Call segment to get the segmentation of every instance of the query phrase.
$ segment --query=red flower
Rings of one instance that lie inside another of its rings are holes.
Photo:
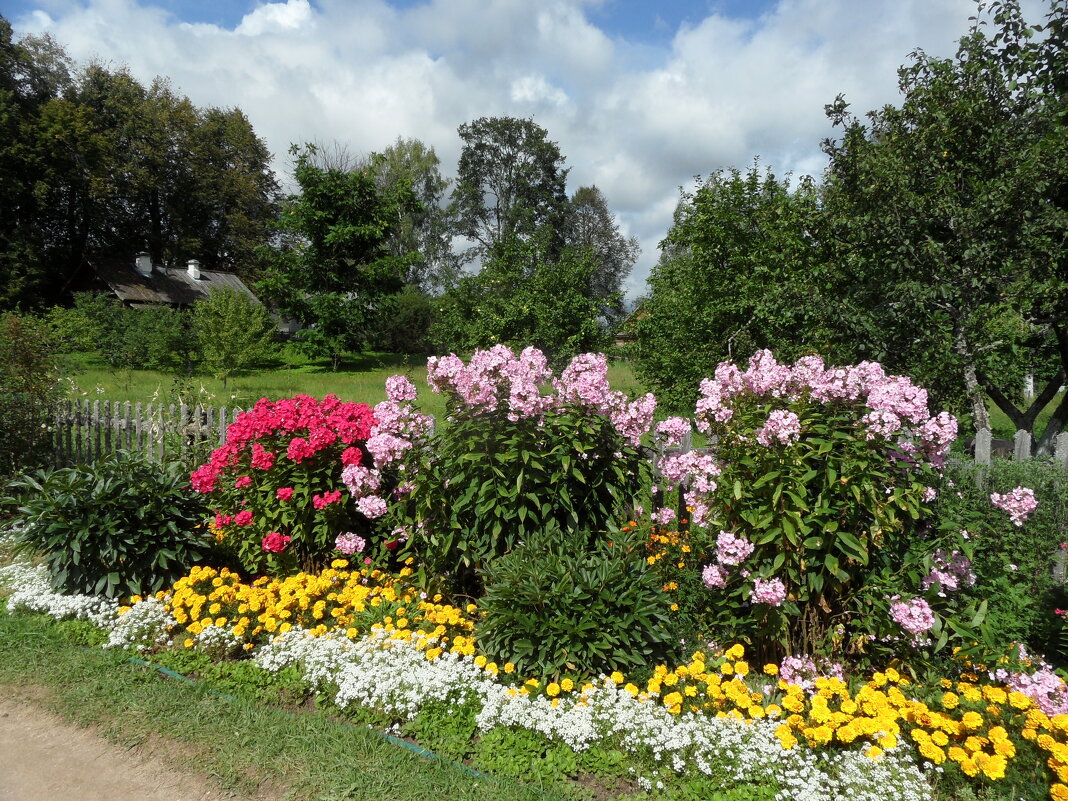
[[[284,551],[291,541],[291,537],[287,535],[282,535],[277,532],[272,532],[263,538],[261,545],[264,551],[271,553],[280,553]]]
[[[232,523],[234,519],[232,516],[219,513],[216,513],[215,518],[215,527],[221,529]]]
[[[357,447],[349,447],[342,452],[341,457],[342,464],[346,466],[351,465],[360,465],[362,458],[362,453]]]
[[[396,550],[399,546],[400,542],[399,540],[393,540],[385,543],[385,549],[392,551]]]
[[[246,475],[242,475],[236,480],[234,485],[236,489],[241,489],[248,486],[252,484],[252,480],[250,476]]]
[[[235,523],[240,526],[246,526],[251,524],[253,520],[253,515],[251,511],[246,509],[238,512],[233,519]]]
[[[292,487],[285,487],[277,489],[276,493],[277,500],[288,501],[293,497],[294,491]]]

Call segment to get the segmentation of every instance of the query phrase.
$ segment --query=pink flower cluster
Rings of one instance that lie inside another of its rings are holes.
[[[935,619],[933,611],[927,601],[922,598],[914,598],[906,602],[899,600],[897,595],[891,598],[890,617],[906,631],[916,637],[929,631],[935,625]]]
[[[692,426],[689,420],[679,417],[669,417],[656,425],[656,433],[664,437],[665,443],[669,446],[676,446],[680,444],[686,435],[692,432]]]
[[[844,367],[826,367],[818,356],[803,357],[791,366],[777,363],[770,351],[762,350],[753,355],[745,372],[730,362],[721,363],[716,369],[714,379],[705,379],[700,385],[701,395],[696,407],[697,429],[707,433],[714,425],[728,422],[734,416],[733,399],[744,397],[773,398],[791,402],[807,397],[824,404],[862,404],[868,409],[857,420],[869,439],[898,437],[897,448],[904,454],[922,457],[936,467],[940,467],[957,432],[957,421],[945,412],[932,417],[928,411],[926,391],[904,376],[888,376],[879,364],[870,362]],[[774,411],[757,436],[760,443],[768,447],[774,442],[785,444],[795,441],[800,432],[785,412],[778,416]]]
[[[963,587],[974,585],[977,577],[971,568],[971,561],[957,550],[947,554],[945,550],[937,549],[933,556],[933,565],[929,573],[921,582],[921,587],[924,591],[937,584],[939,597],[945,597],[947,592],[954,592]]]
[[[737,536],[727,531],[721,531],[717,539],[717,559],[720,564],[732,566],[739,565],[753,553],[755,546],[745,538]]]
[[[991,504],[1009,513],[1010,519],[1015,526],[1021,527],[1027,518],[1038,506],[1033,490],[1025,487],[1017,487],[1008,493],[1002,494],[994,493],[990,495]]]
[[[775,410],[770,413],[765,425],[756,432],[756,438],[759,444],[769,448],[773,443],[788,445],[798,440],[801,432],[799,418],[794,412],[787,410]]]
[[[1031,673],[1013,672],[1000,667],[989,674],[992,680],[1003,682],[1006,686],[1023,694],[1032,699],[1043,713],[1051,716],[1068,714],[1068,684],[1055,673],[1052,666],[1038,659],[1038,668]],[[1018,646],[1020,661],[1029,660],[1027,652],[1023,646]]]
[[[335,541],[335,548],[341,553],[347,555],[351,555],[358,552],[363,552],[366,546],[366,540],[352,532],[345,532],[338,535]]]
[[[292,540],[292,537],[288,535],[282,535],[278,532],[271,532],[263,538],[261,545],[262,549],[269,553],[281,553],[286,549]]]
[[[754,578],[753,587],[749,599],[754,603],[761,603],[777,607],[785,601],[787,594],[785,584],[778,578],[767,579]]]
[[[210,493],[216,489],[221,475],[244,465],[263,470],[270,469],[278,457],[277,451],[268,450],[262,445],[266,441],[278,441],[285,450],[287,457],[298,464],[339,441],[348,445],[367,438],[374,420],[372,410],[364,404],[343,402],[333,395],[328,395],[322,401],[304,394],[293,398],[276,401],[260,399],[251,410],[240,413],[228,429],[226,443],[214,451],[208,462],[195,470],[190,477],[193,489],[202,493]]]
[[[841,665],[821,658],[819,664],[812,658],[803,656],[791,656],[784,658],[779,668],[779,676],[785,683],[796,685],[808,690],[814,689],[816,679],[823,677],[844,680],[844,673]]]
[[[458,410],[468,414],[494,412],[503,407],[512,422],[525,419],[539,420],[550,410],[566,405],[575,405],[609,418],[620,435],[633,445],[639,444],[640,438],[651,429],[657,399],[650,393],[631,402],[624,393],[611,390],[607,377],[607,358],[602,354],[585,354],[576,356],[558,377],[554,377],[542,352],[529,346],[517,357],[511,349],[501,344],[488,350],[476,351],[466,365],[454,354],[428,359],[428,383],[434,391],[445,395]],[[556,392],[546,391],[551,386]]]
[[[667,507],[655,509],[651,514],[651,518],[656,525],[667,526],[676,519],[677,515],[674,509]]]
[[[722,588],[726,586],[726,582],[729,577],[729,572],[725,569],[718,565],[710,564],[705,566],[702,572],[702,579],[707,588]]]

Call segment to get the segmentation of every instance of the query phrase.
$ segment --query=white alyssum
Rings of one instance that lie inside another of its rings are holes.
[[[118,615],[111,624],[108,641],[104,647],[132,648],[139,651],[155,646],[168,645],[171,641],[169,632],[178,624],[166,607],[166,601],[150,596],[130,607],[126,612]]]
[[[8,611],[24,610],[44,613],[56,619],[84,619],[105,630],[111,630],[117,615],[118,603],[113,600],[87,595],[65,595],[54,591],[50,583],[48,572],[43,566],[35,566],[22,562],[15,562],[0,569],[0,585],[6,586],[12,590],[6,604]]]

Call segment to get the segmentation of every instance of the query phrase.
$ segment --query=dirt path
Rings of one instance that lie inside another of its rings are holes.
[[[114,744],[88,729],[79,728],[36,705],[10,698],[10,687],[0,687],[0,801],[220,801],[229,797],[203,777],[175,771],[156,756]]]

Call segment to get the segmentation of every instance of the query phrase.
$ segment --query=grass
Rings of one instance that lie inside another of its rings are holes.
[[[177,376],[146,370],[116,370],[95,353],[79,353],[67,355],[70,397],[132,402],[177,403],[180,398],[209,405],[248,408],[260,398],[279,399],[302,393],[318,397],[332,393],[344,400],[373,405],[385,399],[385,379],[396,374],[406,375],[420,390],[419,404],[424,412],[440,417],[445,415],[444,398],[430,391],[426,383],[426,359],[420,356],[380,353],[349,354],[337,372],[332,371],[328,360],[311,360],[287,345],[279,362],[248,374],[231,378],[224,389],[222,381],[209,375]],[[610,364],[608,377],[613,388],[635,395],[646,391],[636,378],[629,363]]]
[[[460,800],[533,801],[549,797],[536,789],[474,777],[454,764],[421,757],[365,729],[341,723],[315,710],[294,714],[243,698],[224,699],[201,685],[176,681],[149,667],[131,663],[125,652],[86,647],[94,640],[90,624],[75,621],[56,623],[43,615],[7,613],[0,604],[0,683],[45,699],[46,706],[79,725],[95,727],[110,740],[130,748],[147,742],[165,752],[176,768],[212,775],[223,789],[243,794],[312,801],[373,797],[385,801],[419,801],[437,797]]]
[[[996,438],[1013,439],[1017,428],[1006,415],[991,401],[987,403],[990,410],[992,435]],[[1036,439],[1042,435],[1050,418],[1057,407],[1062,402],[1064,395],[1063,391],[1052,399],[1037,416],[1033,434]]]

